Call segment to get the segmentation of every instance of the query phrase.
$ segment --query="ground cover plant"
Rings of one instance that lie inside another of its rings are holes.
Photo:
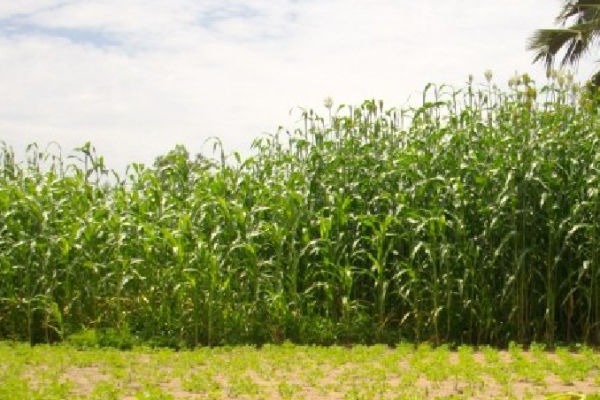
[[[554,74],[546,86],[536,86],[527,75],[515,76],[506,91],[496,88],[489,73],[481,85],[470,80],[464,88],[429,85],[419,108],[387,110],[381,102],[365,101],[360,107],[334,106],[328,100],[324,117],[306,109],[300,112],[300,128],[259,138],[254,143],[254,157],[227,156],[215,138],[216,158],[191,157],[182,146],[157,159],[153,167],[133,163],[124,176],[113,176],[88,143],[73,154],[76,158],[62,157],[59,146],[30,146],[28,163],[17,164],[7,144],[0,153],[0,338],[50,343],[62,340],[128,348],[140,343],[155,346],[185,347],[293,342],[300,344],[395,343],[401,341],[506,346],[510,343],[542,342],[550,347],[562,343],[600,343],[600,129],[597,103],[567,76]],[[232,382],[233,392],[260,394],[260,387],[241,374]],[[281,383],[280,395],[292,397],[299,389],[291,382]],[[217,384],[186,379],[185,386],[210,389]],[[522,372],[538,383],[542,378],[525,366]],[[498,370],[498,381],[510,380],[510,371]],[[444,380],[454,372],[441,372],[430,380]]]
[[[218,400],[241,399],[289,400],[314,399],[364,400],[401,399],[539,399],[555,393],[576,392],[586,394],[588,400],[600,400],[600,354],[581,346],[576,353],[560,347],[556,352],[546,352],[539,344],[527,352],[514,344],[507,352],[484,346],[479,351],[463,346],[452,352],[445,346],[434,348],[428,345],[401,344],[393,348],[385,346],[325,347],[321,346],[267,345],[260,349],[248,346],[205,348],[178,352],[168,349],[135,348],[129,352],[108,349],[90,349],[78,350],[73,347],[0,343],[0,398],[8,400],[54,399],[131,400],[213,399]]]

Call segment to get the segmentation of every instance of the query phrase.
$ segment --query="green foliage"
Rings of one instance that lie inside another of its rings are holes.
[[[132,349],[137,342],[136,338],[132,336],[128,330],[124,329],[119,329],[110,328],[101,330],[91,329],[85,329],[79,332],[73,334],[68,337],[68,342],[72,345],[78,348],[87,348],[110,347],[122,350],[127,350]]]
[[[300,129],[259,138],[254,143],[255,155],[244,160],[236,155],[226,158],[218,140],[214,142],[219,160],[191,156],[180,146],[149,167],[132,163],[124,178],[110,173],[89,144],[77,149],[75,158],[63,159],[53,145],[44,151],[30,145],[26,164],[16,164],[12,150],[5,146],[0,155],[0,337],[50,343],[68,336],[75,345],[129,348],[137,341],[174,347],[208,345],[281,343],[287,340],[306,344],[423,342],[459,344],[558,343],[600,344],[600,119],[594,100],[580,94],[567,76],[553,75],[548,85],[538,89],[526,74],[511,79],[509,92],[502,92],[490,83],[457,90],[447,86],[427,86],[420,108],[386,110],[380,102],[366,101],[359,107],[330,108],[326,117],[302,110]],[[82,325],[95,330],[74,335]],[[248,389],[240,377],[240,391]]]
[[[139,392],[135,397],[138,400],[174,400],[175,397],[168,393],[166,393],[160,388],[151,387]]]
[[[67,338],[67,342],[77,348],[83,349],[86,348],[96,348],[100,346],[98,335],[96,329],[86,329],[79,332],[75,333],[71,335]]]
[[[98,343],[100,347],[111,347],[116,348],[122,350],[131,350],[136,343],[136,338],[126,329],[119,329],[109,328],[101,332]]]
[[[116,399],[165,400],[196,398],[209,400],[232,399],[279,399],[283,400],[338,399],[411,399],[415,400],[438,399],[506,399],[591,400],[599,398],[591,393],[585,398],[578,393],[594,390],[589,384],[597,379],[600,354],[588,348],[576,353],[560,347],[553,353],[536,346],[535,354],[513,344],[508,352],[488,347],[481,352],[469,346],[461,346],[455,351],[446,346],[401,344],[394,348],[382,345],[372,346],[298,346],[287,342],[282,345],[266,345],[259,349],[249,346],[202,348],[191,351],[178,351],[136,348],[127,352],[103,349],[79,349],[69,346],[30,346],[26,344],[0,342],[0,398],[10,400],[53,400],[78,399],[109,400]],[[568,387],[555,380],[569,374]]]

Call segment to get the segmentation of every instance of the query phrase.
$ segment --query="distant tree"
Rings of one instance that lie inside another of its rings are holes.
[[[170,150],[167,154],[157,157],[154,162],[154,168],[156,172],[156,176],[160,179],[164,190],[171,190],[181,198],[185,198],[186,193],[193,187],[196,174],[208,170],[210,162],[203,156],[197,153],[193,158],[187,149],[182,145],[176,145],[174,149]]]
[[[528,49],[535,52],[534,62],[544,62],[547,68],[551,69],[557,56],[564,51],[560,65],[563,67],[567,65],[576,65],[583,56],[588,53],[597,42],[600,37],[600,0],[569,0],[564,2],[563,7],[555,22],[561,27],[553,29],[538,29],[529,39]],[[597,86],[600,84],[600,70],[589,81]]]
[[[174,168],[179,169],[180,172],[186,172],[202,165],[207,161],[203,155],[199,153],[195,155],[193,159],[192,159],[190,154],[184,145],[179,144],[165,155],[159,156],[154,160],[154,167],[159,170],[167,168]]]

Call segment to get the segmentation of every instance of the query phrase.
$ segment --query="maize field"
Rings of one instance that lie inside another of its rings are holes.
[[[561,75],[538,87],[525,75],[513,79],[506,91],[489,82],[468,82],[464,88],[428,84],[418,107],[389,108],[371,99],[355,107],[327,103],[323,113],[302,109],[297,127],[255,139],[251,156],[227,155],[218,138],[209,143],[216,157],[192,157],[182,145],[157,159],[153,166],[132,163],[124,174],[111,171],[89,143],[64,156],[58,145],[28,147],[26,161],[18,162],[8,142],[0,149],[0,338],[50,344],[92,331],[156,346],[185,347],[294,342],[298,344],[393,344],[405,341],[430,344],[507,346],[511,342],[527,345],[536,342],[550,346],[573,343],[600,344],[600,119],[598,103]]]

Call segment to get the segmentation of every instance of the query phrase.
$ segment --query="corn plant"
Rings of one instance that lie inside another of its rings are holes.
[[[490,82],[478,86],[471,79],[463,89],[428,84],[421,105],[407,109],[387,108],[371,99],[356,107],[340,105],[336,110],[328,100],[326,118],[310,110],[301,110],[299,129],[281,130],[255,140],[251,157],[227,156],[217,138],[211,142],[218,157],[192,156],[180,145],[151,165],[131,164],[123,176],[108,169],[89,143],[65,158],[57,145],[28,147],[26,160],[19,163],[7,143],[0,149],[0,337],[26,340],[32,343],[58,341],[78,332],[95,331],[107,343],[131,343],[132,339],[171,347],[249,343],[366,343],[411,340],[415,342],[485,344],[578,342],[596,344],[600,343],[600,120],[595,102],[568,79],[557,75],[539,89],[527,75],[514,77],[505,92]]]

